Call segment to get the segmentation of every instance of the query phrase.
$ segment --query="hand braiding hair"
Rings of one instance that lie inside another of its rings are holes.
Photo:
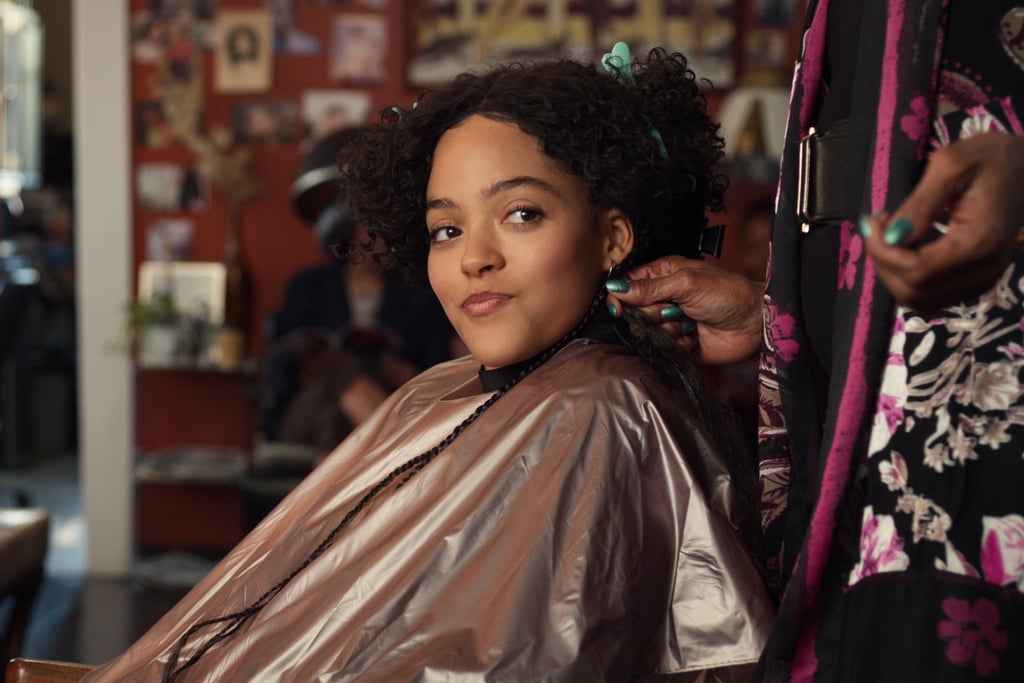
[[[290,583],[294,578],[327,550],[334,542],[340,533],[351,524],[352,520],[379,494],[397,481],[396,489],[402,486],[423,469],[501,397],[577,337],[593,316],[599,306],[603,305],[607,292],[603,286],[583,319],[575,328],[543,352],[478,407],[433,448],[407,461],[393,470],[370,489],[328,534],[320,544],[291,573],[265,592],[247,607],[234,613],[205,620],[191,626],[178,641],[164,669],[161,683],[173,683],[181,673],[197,663],[199,659],[218,643],[231,636],[262,609]],[[181,653],[193,635],[204,628],[223,623],[223,628],[205,641],[191,657],[178,667]]]

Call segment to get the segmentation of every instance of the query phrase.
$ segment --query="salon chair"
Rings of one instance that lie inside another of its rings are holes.
[[[76,664],[17,658],[10,661],[6,671],[4,683],[78,683],[93,667]]]
[[[28,508],[24,509],[0,508],[0,602],[12,602],[7,617],[0,626],[0,662],[5,662],[19,654],[39,589],[44,578],[44,562],[47,550],[49,530],[49,515],[45,510]]]

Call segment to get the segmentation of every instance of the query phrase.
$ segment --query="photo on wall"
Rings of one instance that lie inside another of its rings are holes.
[[[195,221],[185,218],[162,218],[148,224],[146,238],[146,259],[153,261],[187,261],[191,259],[195,230]]]
[[[235,140],[240,143],[295,143],[298,139],[298,118],[297,105],[293,100],[275,100],[249,101],[238,101],[232,104],[233,129]]]
[[[368,93],[361,91],[329,90],[308,90],[301,96],[302,121],[306,140],[316,140],[337,129],[362,126],[366,121],[370,110],[371,100]]]
[[[207,207],[208,189],[194,166],[163,162],[142,163],[136,169],[136,190],[139,203],[144,209],[152,211],[201,211]]]
[[[211,0],[196,0],[172,3],[161,0],[152,0],[150,10],[132,13],[130,30],[132,59],[141,63],[159,63],[165,60],[175,63],[187,63],[191,61],[193,51],[214,49],[214,20],[216,3]]]
[[[272,30],[270,14],[265,10],[224,10],[218,13],[217,22],[218,43],[214,63],[214,90],[223,93],[262,92],[268,90],[272,84],[273,67]]]
[[[358,15],[342,14],[335,17],[332,26],[332,41],[329,67],[329,76],[332,81],[342,82],[374,84],[383,82],[387,79],[388,35],[386,17],[379,15]]]
[[[305,54],[319,54],[322,50],[321,41],[309,33],[302,30],[295,21],[295,0],[266,0],[266,6],[271,15],[273,26],[273,39],[274,51],[278,53]]]
[[[174,143],[176,137],[164,115],[161,104],[155,100],[135,102],[135,131],[137,144],[151,148],[162,148]]]

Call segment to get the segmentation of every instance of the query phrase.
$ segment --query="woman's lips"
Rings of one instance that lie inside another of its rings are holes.
[[[489,314],[502,307],[512,299],[512,295],[492,292],[479,292],[471,295],[464,300],[461,305],[462,310],[470,316],[475,317],[483,316]]]

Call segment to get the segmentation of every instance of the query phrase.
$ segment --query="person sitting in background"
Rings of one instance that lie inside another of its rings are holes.
[[[349,206],[338,197],[338,151],[359,133],[359,128],[341,128],[319,135],[310,145],[292,187],[292,205],[295,213],[310,225],[315,240],[333,261],[301,270],[289,281],[281,307],[268,324],[268,348],[264,365],[265,389],[263,399],[262,432],[266,442],[312,446],[325,456],[391,392],[422,370],[465,353],[432,291],[404,280],[398,273],[386,272],[359,246],[369,241],[365,228],[354,221]]]
[[[272,440],[313,445],[326,455],[391,392],[423,370],[461,354],[464,350],[432,292],[381,269],[371,256],[356,249],[340,249],[347,253],[344,260],[304,270],[291,279],[275,323],[273,336],[268,349],[268,398],[264,418],[266,437]],[[368,236],[362,227],[354,225],[353,245],[365,242]]]
[[[702,387],[697,369],[658,328],[636,316],[637,338],[604,307],[606,274],[671,252],[697,256],[707,208],[720,208],[725,181],[714,169],[724,147],[684,57],[657,50],[635,66],[621,43],[600,68],[567,60],[503,66],[466,75],[423,95],[414,108],[392,110],[346,150],[342,184],[358,219],[384,249],[379,259],[429,283],[472,355],[435,366],[395,392],[177,606],[122,656],[86,677],[86,681],[484,681],[734,681],[749,675],[774,615],[751,548],[753,479],[730,418]]]

